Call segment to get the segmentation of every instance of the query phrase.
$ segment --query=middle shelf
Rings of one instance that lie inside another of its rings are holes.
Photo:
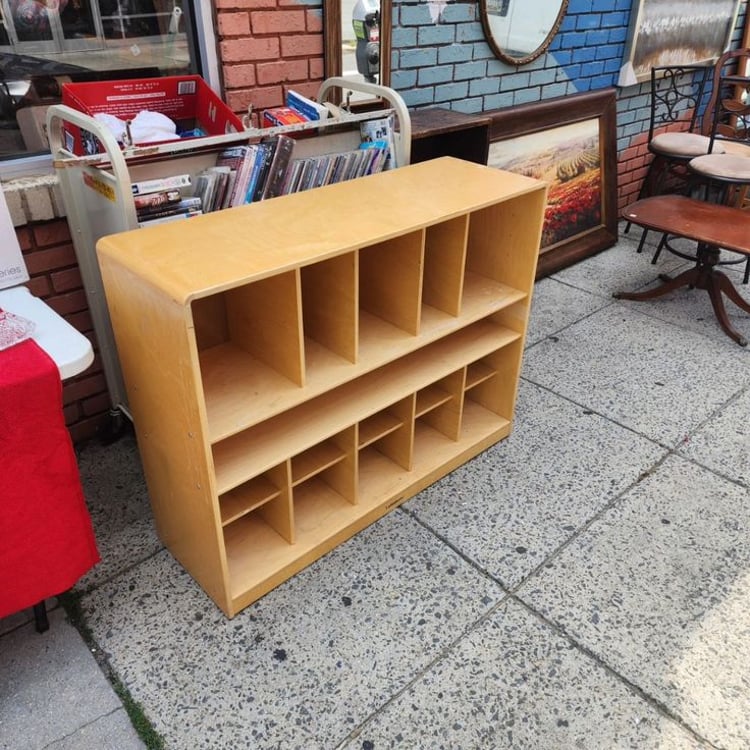
[[[521,334],[486,318],[407,355],[308,400],[235,434],[215,442],[212,449],[218,494],[225,493],[248,480],[248,456],[252,456],[253,472],[260,473],[280,464],[291,455],[298,455],[320,443],[320,438],[333,436],[356,423],[364,423],[363,433],[367,441],[374,424],[370,419],[409,394],[417,394],[414,419],[422,415],[429,420],[430,412],[449,399],[451,393],[463,392],[467,376],[461,375],[460,384],[443,382],[467,366],[472,373],[476,367],[491,371],[487,377],[495,375],[500,368],[489,364],[487,358],[494,353],[520,344]],[[493,410],[508,420],[511,416],[511,406],[497,405]],[[476,382],[469,382],[469,391],[477,387]],[[451,432],[455,435],[459,429],[457,421]],[[307,430],[305,425],[315,425],[315,430]]]

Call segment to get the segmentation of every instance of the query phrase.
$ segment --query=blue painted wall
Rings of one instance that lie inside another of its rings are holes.
[[[468,113],[478,113],[616,85],[623,61],[634,0],[571,0],[559,31],[545,54],[531,63],[518,67],[508,65],[497,59],[488,44],[480,21],[478,0],[393,0],[392,68],[391,85],[399,91],[409,107],[440,106]],[[649,82],[618,89],[618,153],[625,152],[648,128]],[[732,46],[739,47],[748,0],[742,0]]]

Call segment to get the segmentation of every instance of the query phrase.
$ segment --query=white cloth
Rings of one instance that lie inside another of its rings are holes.
[[[177,126],[173,120],[159,112],[146,110],[141,110],[129,123],[132,141],[134,145],[163,141],[174,140],[177,136]],[[122,143],[126,137],[128,123],[115,116],[104,113],[94,114],[94,118],[108,128],[117,141]]]

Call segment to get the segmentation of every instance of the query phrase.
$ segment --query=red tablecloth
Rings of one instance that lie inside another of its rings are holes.
[[[62,408],[62,386],[57,366],[35,342],[28,340],[0,352],[0,617],[31,606],[44,599],[67,590],[99,560],[90,518],[85,504],[74,451],[64,420]]]

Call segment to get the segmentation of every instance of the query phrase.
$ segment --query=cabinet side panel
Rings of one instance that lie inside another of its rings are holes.
[[[197,353],[190,335],[191,324],[186,308],[162,295],[155,289],[108,258],[102,256],[100,263],[115,335],[157,530],[164,544],[221,608],[228,612],[229,598],[225,583],[226,565],[221,538],[220,518],[214,498],[212,468],[205,440],[205,416],[196,375],[198,371]]]

